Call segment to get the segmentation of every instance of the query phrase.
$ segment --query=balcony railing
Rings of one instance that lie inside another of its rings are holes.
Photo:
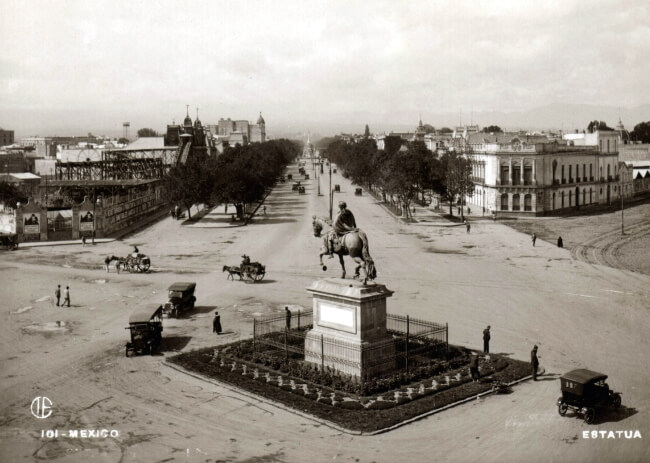
[[[568,183],[570,184],[574,183],[574,179],[573,178],[569,178],[569,179]]]
[[[594,181],[594,177],[592,176],[590,176],[589,179],[589,181],[593,182]]]
[[[609,182],[613,181],[613,177],[611,175],[607,177],[608,182]]]
[[[559,179],[554,179],[552,183],[554,185],[559,185],[560,183]]]
[[[600,177],[600,182],[603,183],[605,182],[605,177]]]
[[[562,184],[566,184],[566,180],[564,177],[561,182]]]
[[[583,178],[583,182],[587,182],[588,180],[588,179],[585,175]]]

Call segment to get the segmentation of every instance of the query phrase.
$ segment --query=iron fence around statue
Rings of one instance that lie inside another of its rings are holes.
[[[357,358],[365,360],[351,365],[358,367],[360,362],[379,370],[390,371],[403,371],[432,361],[445,355],[448,350],[448,325],[415,318],[405,315],[387,314],[387,331],[392,337],[383,343],[376,343],[369,347],[334,339],[321,338],[320,352],[312,352],[318,359],[322,368],[330,362],[347,362]],[[305,338],[308,332],[313,326],[313,310],[291,312],[290,316],[286,314],[275,314],[254,318],[253,335],[253,348],[256,352],[287,359],[305,360]],[[384,343],[393,343],[395,347],[393,355],[374,356],[372,351],[384,348]],[[365,362],[370,358],[377,358],[371,362]]]

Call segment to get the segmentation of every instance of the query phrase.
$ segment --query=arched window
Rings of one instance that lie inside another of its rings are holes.
[[[532,198],[531,194],[526,194],[524,197],[524,211],[532,211]]]
[[[566,183],[565,172],[565,167],[564,164],[561,168],[561,174],[562,180],[561,180],[563,184]]]
[[[592,193],[592,188],[590,188],[590,194],[589,203],[591,204],[593,202]]]
[[[513,204],[512,210],[515,211],[519,211],[520,209],[520,198],[519,194],[514,194],[512,198]]]
[[[583,189],[583,205],[586,204],[586,189]]]
[[[561,208],[564,208],[564,192],[561,192]]]
[[[503,193],[501,196],[501,210],[506,211],[508,210],[508,195],[507,193]]]
[[[569,191],[569,202],[568,206],[571,207],[572,205],[572,191]]]
[[[557,193],[553,192],[553,197],[552,202],[553,200],[552,206],[552,210],[555,210],[556,206],[556,194]]]
[[[569,183],[573,183],[572,169],[572,165],[569,165]]]
[[[610,167],[611,167],[608,163],[607,168],[607,179],[610,180],[611,173],[610,171]]]

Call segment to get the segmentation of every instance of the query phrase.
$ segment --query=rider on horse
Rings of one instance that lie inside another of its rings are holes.
[[[347,209],[347,204],[343,201],[339,201],[338,205],[339,207],[339,212],[333,224],[333,233],[330,233],[328,243],[329,243],[328,250],[329,258],[333,258],[333,254],[335,250],[335,244],[339,245],[339,238],[352,231],[357,231],[357,225],[353,213]]]

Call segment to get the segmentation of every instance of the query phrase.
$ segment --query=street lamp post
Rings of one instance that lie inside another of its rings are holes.
[[[331,159],[329,162],[329,215],[330,221],[332,220],[333,208],[333,196],[334,192],[332,188],[332,174]]]

